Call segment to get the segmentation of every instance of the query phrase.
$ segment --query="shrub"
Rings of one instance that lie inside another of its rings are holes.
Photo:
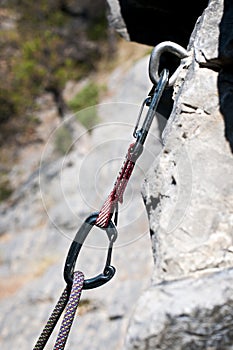
[[[92,82],[91,82],[83,88],[68,104],[71,109],[76,113],[77,111],[77,117],[78,121],[82,123],[88,130],[95,125],[98,121],[98,115],[96,105],[98,104],[99,100],[100,87],[96,84]]]
[[[69,153],[72,143],[72,136],[70,131],[67,126],[68,125],[63,125],[56,131],[55,138],[55,148],[58,153],[62,155],[65,155],[68,151]]]

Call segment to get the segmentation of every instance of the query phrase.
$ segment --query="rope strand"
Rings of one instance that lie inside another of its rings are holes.
[[[45,346],[58,321],[67,304],[69,297],[69,295],[67,287],[66,287],[63,292],[57,303],[42,332],[36,344],[33,349],[34,350],[40,350],[44,349]]]
[[[42,332],[33,350],[43,350],[58,321],[66,306],[65,314],[60,327],[59,333],[57,337],[53,350],[60,350],[64,349],[74,318],[80,299],[84,281],[84,276],[82,272],[78,271],[74,273],[73,283],[70,295],[67,286],[63,292],[57,303]]]
[[[84,281],[84,276],[82,272],[78,271],[74,273],[73,283],[70,296],[67,305],[65,312],[65,314],[61,324],[58,336],[53,350],[60,350],[64,349],[70,330],[72,325],[77,308],[80,300],[82,289]]]

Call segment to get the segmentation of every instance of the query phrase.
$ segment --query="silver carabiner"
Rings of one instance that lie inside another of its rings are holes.
[[[158,84],[160,78],[158,69],[159,71],[160,58],[161,54],[165,52],[169,52],[177,56],[181,59],[182,59],[188,56],[188,51],[181,46],[173,42],[169,41],[166,41],[161,43],[154,47],[151,54],[149,64],[149,72],[150,80],[151,80],[153,84]],[[174,85],[180,70],[180,65],[169,79],[167,86],[171,86]]]
[[[167,69],[163,69],[160,75],[160,77],[157,85],[156,86],[152,96],[147,97],[144,101],[141,107],[137,120],[134,130],[133,135],[137,140],[134,147],[132,153],[131,151],[131,155],[133,154],[137,157],[141,154],[142,150],[141,145],[142,147],[148,134],[156,111],[161,97],[167,85],[169,72]],[[145,105],[149,105],[149,110],[148,110],[144,120],[140,129],[139,130],[139,125],[143,109]]]
[[[136,138],[137,138],[138,134],[138,128],[142,114],[143,110],[145,106],[145,105],[149,105],[151,102],[151,96],[150,96],[146,98],[143,102],[140,109],[137,119],[133,133],[133,137]]]

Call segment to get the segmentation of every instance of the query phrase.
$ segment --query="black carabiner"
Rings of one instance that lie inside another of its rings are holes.
[[[72,243],[69,250],[66,260],[64,270],[64,278],[69,288],[73,283],[73,275],[75,267],[76,261],[82,246],[88,234],[95,224],[97,218],[99,213],[93,213],[86,219],[76,234],[75,238]],[[113,244],[117,237],[117,230],[115,226],[111,220],[107,227],[102,229],[106,231],[109,240],[109,244],[107,257],[106,262],[103,273],[100,274],[95,277],[84,280],[83,289],[92,289],[100,286],[104,284],[110,280],[114,275],[116,270],[111,264],[111,257]]]

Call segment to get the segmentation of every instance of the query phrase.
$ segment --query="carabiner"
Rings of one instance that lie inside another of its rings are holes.
[[[151,101],[151,96],[149,97],[147,97],[143,102],[140,109],[137,119],[133,133],[133,137],[136,138],[137,138],[138,130],[138,128],[142,114],[143,110],[145,106],[146,105],[150,105]]]
[[[165,52],[169,52],[177,56],[181,59],[182,59],[188,56],[188,51],[181,46],[173,42],[169,41],[166,41],[161,43],[154,47],[151,54],[149,64],[149,74],[151,82],[156,85],[159,81],[159,70],[160,56]],[[173,86],[178,76],[180,69],[180,65],[169,79],[167,86]]]
[[[153,90],[153,94],[145,99],[141,107],[136,123],[134,130],[133,135],[137,140],[133,151],[135,154],[139,153],[135,150],[138,149],[142,152],[141,147],[144,143],[148,134],[150,128],[157,108],[161,97],[168,83],[168,80],[169,72],[167,69],[163,69],[160,75],[158,83],[156,85]],[[142,124],[142,126],[139,130],[139,125],[143,109],[145,105],[149,106],[149,109]]]
[[[95,224],[97,218],[99,213],[93,213],[85,220],[76,234],[75,238],[70,247],[66,260],[64,270],[64,278],[68,286],[72,286],[73,282],[73,275],[75,267],[76,261],[82,246],[88,234]],[[109,281],[114,275],[116,270],[111,264],[111,257],[113,244],[117,237],[117,231],[115,225],[110,221],[107,227],[102,229],[106,231],[109,240],[109,244],[107,257],[106,262],[103,273],[100,274],[95,277],[84,280],[83,289],[92,289],[102,285]]]

